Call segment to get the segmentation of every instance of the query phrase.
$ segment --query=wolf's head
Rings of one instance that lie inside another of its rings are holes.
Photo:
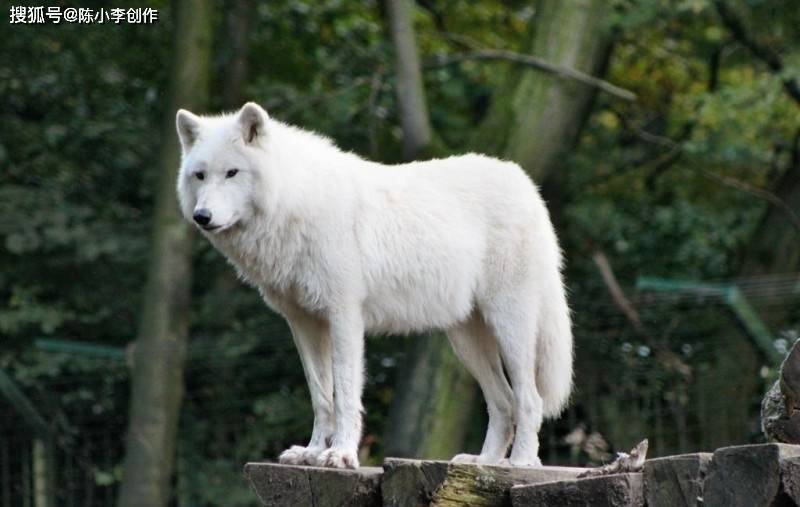
[[[215,234],[237,227],[245,226],[264,203],[263,189],[268,177],[263,168],[264,147],[269,123],[267,113],[256,103],[247,103],[238,113],[217,117],[200,117],[182,109],[177,112],[176,125],[182,148],[182,161],[178,177],[177,188],[182,213],[187,220],[194,223],[205,232]]]

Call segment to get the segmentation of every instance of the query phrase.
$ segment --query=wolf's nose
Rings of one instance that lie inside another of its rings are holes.
[[[196,209],[193,215],[193,218],[195,222],[202,226],[209,225],[212,216],[210,211],[206,209]]]

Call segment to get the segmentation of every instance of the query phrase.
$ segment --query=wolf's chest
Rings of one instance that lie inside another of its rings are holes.
[[[299,245],[273,244],[263,242],[259,244],[241,244],[216,245],[234,267],[242,280],[257,288],[269,306],[283,314],[290,307],[300,307],[308,311],[316,313],[324,306],[326,287],[328,286],[322,278],[314,260]]]

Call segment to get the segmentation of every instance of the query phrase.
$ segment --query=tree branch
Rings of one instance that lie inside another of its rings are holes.
[[[599,271],[609,293],[616,305],[627,318],[636,331],[641,335],[646,336],[648,334],[644,328],[638,313],[623,292],[614,274],[606,255],[601,250],[597,250],[593,253],[592,258]]]
[[[616,86],[605,80],[591,76],[577,70],[550,63],[537,57],[506,50],[490,49],[483,49],[468,52],[437,56],[428,62],[424,67],[429,68],[437,68],[452,65],[471,60],[484,61],[506,61],[531,67],[563,79],[570,79],[598,89],[616,97],[630,101],[636,101],[636,94],[626,89]]]
[[[622,290],[606,256],[601,250],[595,250],[592,256],[594,262],[598,269],[612,299],[631,324],[634,330],[640,337],[653,346],[658,360],[667,368],[680,373],[687,378],[691,375],[691,368],[676,354],[660,343],[653,339],[643,324],[638,313],[633,305]]]
[[[756,187],[746,182],[730,177],[720,175],[705,169],[700,169],[703,175],[726,186],[745,192],[768,202],[782,211],[793,226],[800,232],[800,218],[790,205],[777,195],[767,190]],[[669,138],[649,133],[637,128],[634,133],[641,139],[646,142],[670,148],[669,150],[656,161],[656,168],[660,167],[664,164],[670,164],[679,157],[683,150],[683,142],[677,142]],[[800,130],[799,128],[795,138],[795,146],[800,150]]]
[[[703,169],[702,173],[707,177],[729,187],[734,188],[752,195],[768,202],[780,209],[786,216],[798,232],[800,232],[800,218],[786,202],[773,193],[737,179],[729,177],[721,176],[708,170]]]
[[[719,15],[723,23],[727,28],[736,40],[746,47],[755,57],[764,62],[773,74],[780,75],[784,69],[780,56],[767,46],[759,43],[748,34],[743,22],[735,12],[731,10],[726,0],[715,0],[714,4]],[[799,107],[800,105],[800,86],[795,78],[791,77],[787,77],[782,79],[783,88]]]

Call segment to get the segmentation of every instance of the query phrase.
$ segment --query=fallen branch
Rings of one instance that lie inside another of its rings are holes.
[[[598,89],[616,97],[630,101],[636,101],[636,94],[629,90],[612,84],[605,80],[591,76],[580,71],[551,63],[537,57],[506,50],[490,49],[483,49],[468,52],[437,56],[426,64],[424,68],[437,68],[456,64],[466,61],[507,61],[518,64],[528,66],[564,79],[570,79]]]
[[[612,463],[596,468],[590,469],[582,473],[577,477],[581,478],[626,473],[641,472],[646,458],[649,443],[648,439],[644,439],[631,450],[630,453],[618,452],[618,457]]]

